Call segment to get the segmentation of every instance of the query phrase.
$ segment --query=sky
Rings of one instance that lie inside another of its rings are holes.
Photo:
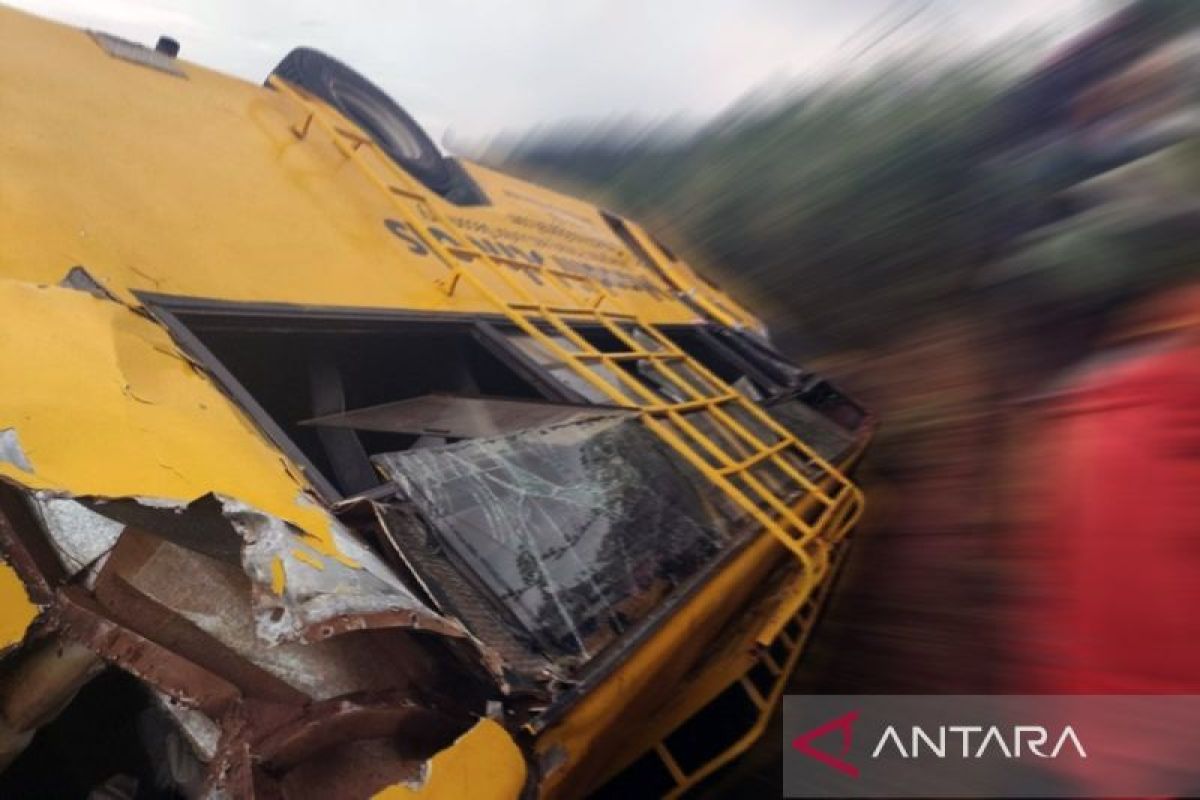
[[[902,48],[970,48],[1017,36],[1055,42],[1096,16],[1098,0],[473,0],[13,0],[0,0],[43,16],[151,44],[163,33],[181,41],[181,58],[259,83],[293,46],[315,46],[345,61],[386,90],[442,143],[479,142],[491,136],[559,123],[628,118],[649,122],[672,118],[695,124],[716,115],[752,91],[813,81],[867,66]]]

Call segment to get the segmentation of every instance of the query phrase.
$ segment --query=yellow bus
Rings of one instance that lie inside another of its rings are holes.
[[[870,415],[836,388],[774,352],[759,320],[627,218],[442,153],[396,103],[345,64],[312,49],[294,50],[259,87],[181,60],[170,38],[149,46],[0,8],[0,650],[0,794],[67,797],[97,791],[212,797],[575,797],[596,793],[680,795],[732,760],[760,735],[803,646],[863,499],[847,473],[870,437]]]

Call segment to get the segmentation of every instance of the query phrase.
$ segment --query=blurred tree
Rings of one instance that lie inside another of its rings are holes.
[[[980,124],[984,111],[1011,81],[1011,49],[948,62],[914,57],[888,64],[862,78],[840,81],[773,104],[746,104],[689,137],[611,127],[591,134],[545,132],[522,141],[508,151],[503,167],[599,197],[621,213],[643,221],[709,276],[766,310],[777,335],[809,352],[874,345],[949,303],[968,301],[979,270],[1002,238],[1014,212],[1030,202],[1033,187],[987,165]]]

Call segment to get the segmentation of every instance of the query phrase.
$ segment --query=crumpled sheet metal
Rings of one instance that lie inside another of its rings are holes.
[[[208,493],[232,497],[294,525],[309,537],[311,547],[332,556],[336,551],[329,516],[314,505],[295,502],[305,486],[296,467],[285,459],[199,369],[176,346],[166,331],[152,320],[120,304],[74,289],[0,279],[0,386],[0,430],[12,430],[20,443],[22,458],[0,458],[0,475],[29,488],[73,496],[158,498],[183,504]]]
[[[257,652],[305,649],[340,653],[363,636],[384,637],[403,650],[408,639],[382,630],[339,638],[341,631],[398,626],[461,636],[458,624],[431,611],[343,525],[309,498],[299,473],[150,319],[118,303],[77,290],[0,280],[0,382],[0,431],[5,431],[0,480],[21,490],[33,510],[26,531],[41,525],[49,540],[44,556],[31,557],[20,534],[11,543],[22,552],[21,574],[0,561],[0,648],[21,641],[40,613],[47,631],[58,631],[135,676],[179,706],[181,725],[200,754],[212,759],[210,795],[242,796],[255,790],[253,749],[281,726],[312,725],[311,714],[340,689],[322,684],[298,695],[303,702],[249,696],[233,681],[253,667],[215,672],[108,616],[118,602],[134,624],[139,606],[154,602],[110,568],[129,534],[154,537],[227,565],[239,579],[254,614],[252,641]],[[399,711],[412,707],[405,690],[339,722],[353,736],[382,719],[430,730],[429,715],[441,726],[465,724],[439,712]],[[432,749],[395,761],[393,774],[415,774],[423,784]],[[399,687],[393,674],[409,663],[376,652],[375,671]],[[30,601],[22,577],[36,583],[42,608]],[[200,660],[216,669],[227,662],[227,654]],[[313,775],[323,771],[325,754],[314,754]],[[226,743],[246,757],[228,761]],[[228,775],[220,769],[226,763],[247,766]],[[187,632],[175,621],[167,640]],[[174,615],[186,625],[205,621]]]
[[[372,624],[408,625],[454,635],[458,625],[433,613],[327,511],[309,499],[297,471],[178,348],[160,325],[123,305],[71,288],[36,285],[0,279],[0,386],[0,431],[5,431],[5,457],[0,458],[0,478],[35,493],[35,503],[67,571],[75,572],[102,555],[120,534],[117,527],[107,525],[95,514],[131,524],[105,507],[104,500],[138,504],[153,521],[150,531],[166,536],[195,526],[201,498],[216,498],[206,519],[217,522],[191,538],[194,547],[207,530],[229,530],[233,536],[210,535],[210,546],[233,548],[254,583],[259,634],[267,641],[309,640]]]
[[[128,524],[187,548],[239,565],[251,582],[250,597],[256,637],[267,646],[291,642],[315,642],[347,631],[381,627],[404,627],[458,637],[464,635],[461,626],[431,610],[394,575],[390,568],[336,519],[329,517],[330,537],[336,548],[331,556],[311,546],[311,539],[288,523],[233,498],[209,495],[186,505],[160,499],[130,498],[116,501],[66,497],[38,491],[32,500],[53,546],[69,575],[76,574],[112,550]]]
[[[106,562],[97,580],[96,596],[102,603],[146,630],[167,634],[187,629],[176,620],[160,622],[153,604],[190,623],[197,630],[186,633],[185,653],[228,676],[248,696],[286,703],[324,700],[363,691],[383,690],[410,680],[410,668],[423,662],[419,647],[408,638],[384,636],[335,637],[316,642],[265,643],[256,633],[250,581],[239,565],[212,558],[163,539],[131,530]]]
[[[558,657],[588,659],[626,628],[655,609],[674,588],[701,569],[734,540],[733,528],[722,507],[714,503],[704,477],[666,451],[663,444],[635,419],[597,419],[492,438],[469,440],[439,448],[423,448],[374,456],[375,463],[400,486],[432,526],[444,545],[466,563],[500,602],[548,652]]]
[[[60,496],[45,492],[35,492],[32,497],[32,503],[51,544],[68,575],[76,575],[113,548],[125,527],[122,523],[95,512],[73,498]]]
[[[335,555],[327,555],[316,549],[288,523],[231,498],[219,497],[223,513],[243,539],[242,565],[256,587],[253,598],[258,637],[269,644],[287,641],[316,641],[348,630],[363,629],[383,623],[455,636],[464,635],[460,626],[428,609],[369,548],[358,541],[340,522],[331,518],[329,532]]]

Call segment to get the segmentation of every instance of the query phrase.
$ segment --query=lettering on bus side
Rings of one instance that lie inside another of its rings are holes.
[[[450,250],[454,258],[468,263],[475,259],[469,248],[443,229],[433,225],[420,229],[408,223],[391,218],[384,218],[384,225],[389,232],[403,243],[410,254],[421,257],[433,256],[431,241]],[[550,260],[564,271],[592,278],[610,289],[646,293],[657,300],[669,294],[645,278],[573,258],[551,254]],[[532,248],[527,249],[508,243],[481,236],[468,237],[468,244],[480,252],[496,258],[508,267],[526,275],[537,284],[543,283],[535,268],[544,265],[548,259],[539,251]]]

